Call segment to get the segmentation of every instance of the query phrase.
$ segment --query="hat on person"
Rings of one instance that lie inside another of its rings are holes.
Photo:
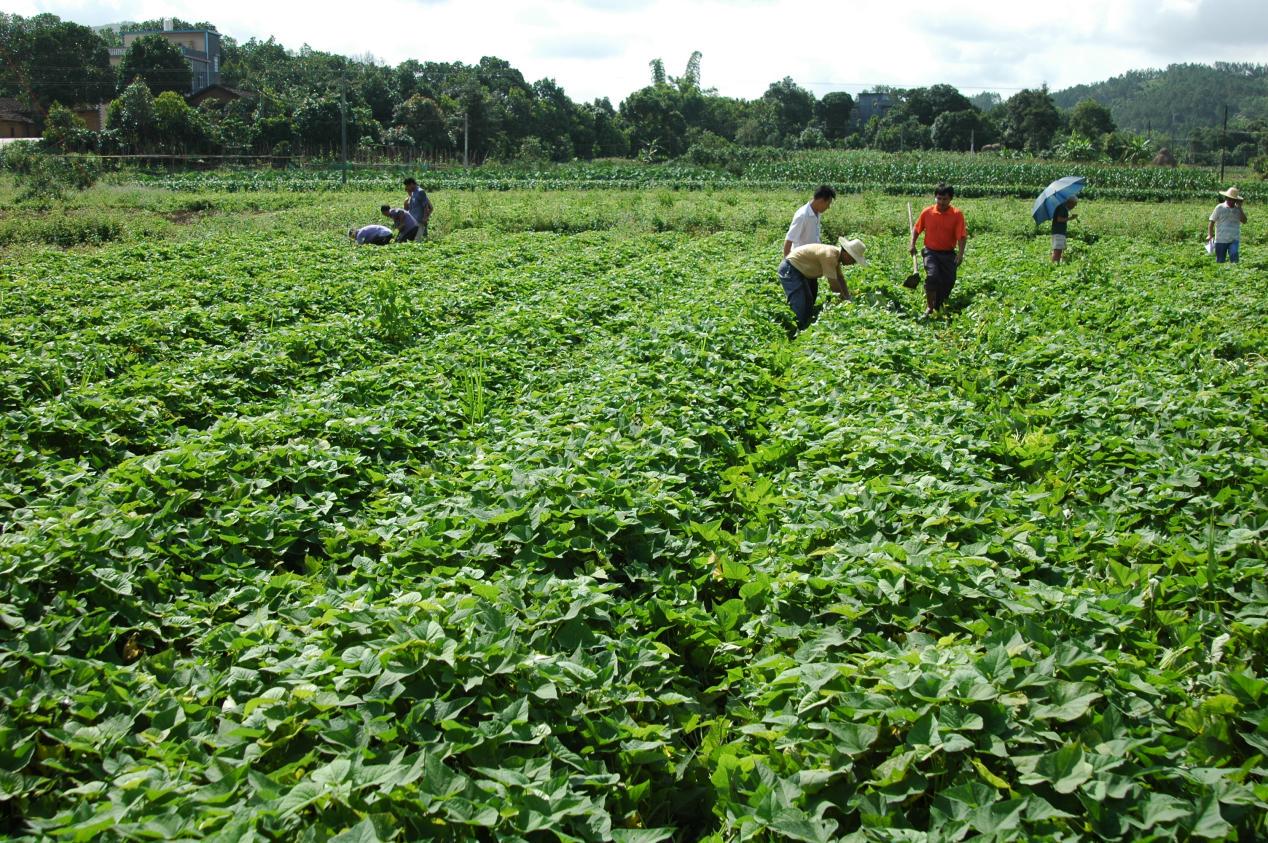
[[[839,247],[845,250],[854,260],[855,264],[861,266],[866,264],[864,243],[858,239],[848,239],[842,236],[838,241]]]
[[[1240,201],[1242,198],[1240,195],[1239,189],[1235,186],[1234,186],[1225,191],[1220,192],[1219,195],[1226,198]]]

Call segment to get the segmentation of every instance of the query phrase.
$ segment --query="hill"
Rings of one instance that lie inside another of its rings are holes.
[[[1137,132],[1161,132],[1177,139],[1188,137],[1193,131],[1221,127],[1227,105],[1230,126],[1268,120],[1268,65],[1217,62],[1213,65],[1191,64],[1173,64],[1164,69],[1134,70],[1102,82],[1071,87],[1051,94],[1058,108],[1069,109],[1082,100],[1090,98],[1109,108],[1119,129]]]

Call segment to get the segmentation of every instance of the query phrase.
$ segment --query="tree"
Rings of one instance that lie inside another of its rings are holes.
[[[54,100],[67,103],[97,103],[108,99],[115,89],[106,43],[87,27],[61,20],[53,14],[43,14],[28,18],[0,12],[0,96],[18,97],[37,112],[45,113]]]
[[[683,76],[671,79],[675,86],[684,94],[700,90],[700,71],[702,55],[700,51],[693,51],[688,61]]]
[[[978,110],[971,108],[965,110],[941,113],[936,117],[930,130],[930,137],[934,148],[949,151],[966,151],[993,142],[993,133],[989,125]]]
[[[116,131],[124,144],[134,151],[140,151],[149,145],[155,137],[155,100],[147,85],[141,78],[126,88],[120,96],[108,105],[106,128]]]
[[[90,147],[91,135],[84,121],[70,110],[57,102],[53,102],[49,109],[43,132],[43,138],[45,145],[62,152],[81,151]]]
[[[197,111],[188,105],[181,94],[171,91],[165,91],[157,96],[154,101],[155,137],[164,147],[173,150],[180,150],[204,146],[208,136],[207,126]]]
[[[626,155],[628,151],[628,141],[617,124],[618,117],[608,98],[601,98],[582,108],[588,115],[593,124],[594,146],[591,154],[596,157],[618,157]]]
[[[628,129],[630,151],[654,150],[669,157],[676,157],[684,151],[686,146],[686,123],[680,111],[676,91],[666,84],[649,86],[632,93],[620,104],[620,114]]]
[[[1105,134],[1113,132],[1116,128],[1109,108],[1090,98],[1080,101],[1074,108],[1070,116],[1069,125],[1071,132],[1090,140],[1100,139]]]
[[[774,107],[775,124],[781,141],[786,143],[796,139],[814,116],[815,98],[811,92],[799,86],[788,76],[780,81],[771,84],[761,98]]]
[[[938,116],[943,113],[968,111],[973,108],[972,103],[953,86],[945,84],[939,84],[926,88],[917,88],[909,90],[905,95],[901,104],[893,110],[896,119],[901,121],[909,116],[914,118],[922,125],[931,127]]]
[[[138,79],[143,80],[151,92],[173,91],[179,93],[185,93],[191,90],[192,78],[191,71],[179,48],[158,34],[141,36],[129,45],[119,68],[119,86],[121,91]]]
[[[854,106],[854,101],[850,94],[843,92],[828,92],[815,105],[815,117],[823,126],[824,135],[831,140],[839,140],[845,137],[848,132],[848,126],[849,118]]]
[[[419,147],[432,151],[450,149],[451,142],[447,132],[445,116],[437,102],[432,98],[416,94],[396,108],[393,119],[394,124],[404,129]]]
[[[1038,90],[1026,89],[1017,93],[1005,103],[1002,124],[1005,144],[1010,147],[1037,153],[1049,147],[1060,124],[1060,116],[1045,84]]]
[[[984,113],[990,112],[1003,103],[1002,96],[995,92],[984,91],[970,97],[969,100],[973,107]]]

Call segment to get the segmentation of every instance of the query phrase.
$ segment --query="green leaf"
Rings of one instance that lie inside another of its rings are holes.
[[[356,825],[340,832],[330,839],[330,843],[380,843],[381,839],[374,824],[370,819],[366,818]]]

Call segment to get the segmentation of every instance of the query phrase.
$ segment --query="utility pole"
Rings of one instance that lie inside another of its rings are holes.
[[[1225,104],[1224,111],[1223,126],[1221,139],[1220,162],[1220,171],[1219,180],[1222,186],[1224,180],[1225,160],[1225,153],[1227,145],[1227,132],[1228,108]]]
[[[342,178],[342,184],[346,184],[347,180],[348,158],[347,119],[346,90],[346,78],[341,74],[340,97],[341,121]]]

